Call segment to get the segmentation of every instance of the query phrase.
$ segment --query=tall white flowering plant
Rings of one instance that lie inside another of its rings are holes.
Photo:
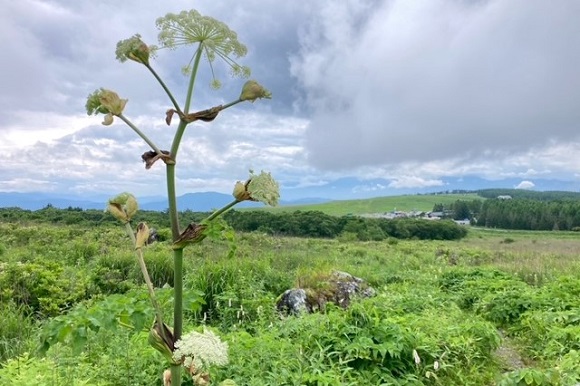
[[[268,205],[276,205],[279,198],[279,186],[269,173],[254,174],[251,170],[249,178],[235,184],[231,203],[213,213],[199,224],[191,223],[182,231],[179,225],[176,198],[175,173],[181,141],[188,125],[194,121],[211,122],[224,110],[242,102],[271,97],[271,93],[254,80],[248,80],[237,98],[229,103],[194,112],[190,111],[197,76],[203,59],[209,66],[212,77],[211,87],[218,89],[221,83],[215,76],[214,67],[218,61],[224,62],[235,76],[248,77],[251,70],[236,61],[247,54],[247,47],[238,41],[237,34],[220,21],[191,10],[176,14],[170,13],[157,20],[159,46],[146,45],[138,34],[117,43],[116,56],[120,62],[132,61],[143,65],[153,76],[166,93],[172,105],[165,113],[165,121],[169,126],[175,119],[179,120],[169,151],[158,146],[123,113],[128,99],[122,99],[116,92],[102,88],[89,95],[86,105],[88,115],[104,114],[103,125],[111,125],[117,117],[145,141],[149,148],[142,156],[147,170],[159,161],[165,164],[169,213],[173,242],[172,249],[174,261],[174,324],[172,329],[163,322],[163,316],[155,296],[153,285],[149,277],[143,256],[143,248],[149,235],[149,229],[145,223],[139,223],[135,232],[131,225],[131,220],[138,208],[137,200],[131,193],[123,193],[109,200],[108,211],[125,224],[126,230],[135,247],[135,252],[156,314],[148,341],[168,359],[171,368],[164,375],[164,384],[181,385],[181,368],[185,367],[198,385],[209,384],[207,369],[212,365],[223,365],[227,363],[227,345],[207,329],[203,333],[193,332],[183,336],[183,251],[185,247],[202,241],[212,223],[218,216],[238,203],[247,200],[260,201]],[[150,60],[156,52],[163,49],[176,49],[180,47],[192,48],[192,55],[188,64],[183,67],[183,72],[189,79],[184,104],[180,105],[152,65]]]

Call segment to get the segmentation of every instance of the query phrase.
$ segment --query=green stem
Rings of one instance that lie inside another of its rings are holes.
[[[181,338],[183,323],[183,249],[177,249],[173,251],[174,263],[174,337],[176,341]],[[175,165],[167,165],[167,185],[169,208],[173,240],[176,241],[180,235],[179,228],[176,198],[175,181]],[[188,114],[191,103],[195,82],[203,50],[203,46],[201,42],[197,49],[191,74],[183,113]],[[174,137],[170,152],[172,159],[176,161],[179,148],[187,123],[182,119],[179,124]],[[171,378],[173,386],[181,386],[181,366],[171,366]]]
[[[243,102],[243,100],[239,99],[238,99],[234,101],[229,103],[222,106],[222,110],[226,109],[227,108],[231,107],[241,102]]]
[[[182,308],[183,300],[183,249],[173,250],[174,266],[174,336],[175,342],[181,338],[183,322],[183,312]],[[171,225],[173,242],[179,238],[180,234],[177,203],[176,197],[175,180],[175,164],[166,164],[168,201],[169,207],[169,213]],[[177,386],[181,386],[181,366],[177,365],[172,365],[170,369],[171,373],[171,385]],[[185,125],[182,120],[179,126]]]
[[[173,251],[174,263],[174,323],[173,327],[174,331],[174,338],[176,342],[181,338],[183,327],[183,249],[178,249]],[[171,366],[171,377],[172,381],[171,385],[181,386],[181,366]]]
[[[183,293],[183,249],[176,249],[173,253],[174,258],[174,262],[176,274],[174,277],[174,295],[175,299],[179,298],[182,299]],[[174,335],[176,340],[180,339],[182,332],[183,321],[182,314],[182,302],[176,302],[174,306]]]
[[[242,202],[236,199],[220,209],[214,212],[204,220],[206,221],[210,221],[216,218],[220,215],[234,206],[240,202]]]
[[[145,65],[157,80],[166,93],[170,99],[175,109],[179,112],[181,112],[179,105],[166,85],[160,77],[156,72],[149,64],[145,64]]]
[[[184,110],[184,114],[188,114],[191,103],[192,96],[196,78],[203,50],[203,43],[200,43],[195,54],[194,62],[191,74],[186,97]]]
[[[175,385],[180,386],[181,384],[181,365],[172,365],[170,369],[171,371],[171,385]]]
[[[135,251],[141,271],[143,277],[148,289],[150,300],[155,311],[157,320],[163,326],[163,320],[162,313],[156,298],[153,285],[151,279],[144,261],[142,249],[140,247]],[[136,240],[130,223],[125,223],[125,229],[131,240],[134,246],[136,244]]]
[[[119,114],[118,117],[122,120],[141,137],[157,154],[162,154],[161,150],[140,130],[127,118],[122,114]]]
[[[192,99],[196,76],[199,68],[199,64],[201,59],[202,53],[202,47],[201,42],[195,54],[194,62],[187,93],[184,110],[184,114],[188,114]],[[178,151],[184,132],[188,123],[183,120],[181,120],[174,137],[170,152],[173,159],[176,160]]]
[[[179,238],[180,234],[178,212],[176,195],[175,180],[175,164],[166,164],[166,177],[168,198],[169,212],[172,234],[172,240],[175,241]]]

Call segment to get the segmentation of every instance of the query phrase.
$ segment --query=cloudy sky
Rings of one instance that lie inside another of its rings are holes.
[[[165,126],[164,113],[171,105],[147,70],[134,62],[119,63],[114,56],[116,42],[139,32],[148,44],[157,44],[156,17],[193,8],[223,21],[236,31],[250,53],[239,62],[252,68],[252,77],[270,89],[274,98],[225,110],[213,123],[189,125],[178,158],[178,193],[202,191],[230,192],[235,181],[246,177],[249,168],[270,170],[287,192],[304,187],[321,185],[343,177],[356,177],[361,181],[383,178],[387,182],[376,190],[433,187],[445,188],[445,177],[475,176],[493,180],[518,177],[528,189],[536,177],[580,182],[580,4],[577,0],[320,0],[308,2],[268,0],[220,1],[80,0],[0,0],[0,191],[53,192],[72,194],[113,194],[127,190],[139,195],[164,195],[164,169],[161,163],[146,171],[139,156],[149,147],[121,122],[102,127],[102,117],[87,117],[84,107],[87,95],[99,87],[113,89],[129,101],[124,113],[162,148],[169,148],[176,124]],[[228,77],[227,68],[218,62],[215,69],[224,86],[218,91],[209,89],[209,68],[205,65],[195,91],[193,111],[236,99],[245,80]],[[191,58],[193,47],[175,51],[161,50],[153,64],[180,101],[185,97],[187,79],[179,71]]]

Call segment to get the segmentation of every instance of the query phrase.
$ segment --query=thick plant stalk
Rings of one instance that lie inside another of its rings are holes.
[[[183,325],[183,311],[182,307],[183,301],[183,249],[173,250],[174,270],[174,338],[176,341],[181,338]],[[169,211],[172,233],[172,240],[176,241],[180,234],[175,186],[175,165],[166,164],[167,178],[167,184]],[[171,385],[181,385],[181,365],[171,365]],[[180,127],[182,124],[185,126],[184,122],[180,122]]]
[[[181,338],[183,326],[183,249],[176,249],[173,251],[174,265],[174,336],[175,342]],[[177,240],[180,234],[178,218],[178,212],[175,185],[175,165],[167,164],[167,183],[169,210],[173,241]],[[184,108],[184,113],[187,114],[189,110],[197,73],[202,53],[202,47],[201,43],[198,47],[195,57]],[[170,153],[173,160],[176,160],[179,146],[187,124],[184,120],[181,120],[175,134]],[[176,386],[181,386],[181,366],[171,365],[171,385]]]

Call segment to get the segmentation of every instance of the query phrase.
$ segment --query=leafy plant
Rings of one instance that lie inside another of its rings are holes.
[[[164,324],[162,312],[156,299],[153,284],[143,258],[143,248],[149,235],[149,229],[145,223],[140,222],[135,235],[130,223],[137,211],[137,202],[131,194],[123,193],[109,200],[108,211],[125,224],[126,231],[135,246],[137,260],[148,289],[151,302],[155,311],[155,321],[151,333],[156,341],[155,346],[166,354],[173,352],[179,343],[183,328],[183,249],[188,245],[197,244],[207,237],[223,236],[228,237],[228,233],[219,222],[213,221],[221,214],[240,202],[248,200],[264,202],[269,205],[276,205],[279,197],[278,185],[267,172],[256,175],[252,172],[246,183],[238,182],[233,189],[234,201],[207,217],[201,224],[191,223],[184,230],[180,229],[176,198],[175,173],[179,148],[187,126],[194,122],[211,122],[224,110],[241,102],[271,97],[270,93],[253,79],[246,82],[239,96],[230,103],[195,112],[190,111],[195,83],[203,57],[208,62],[212,76],[212,87],[220,88],[220,81],[215,78],[214,66],[217,59],[222,60],[236,76],[249,76],[250,70],[236,61],[247,53],[247,48],[238,41],[236,33],[229,29],[227,25],[211,17],[204,16],[194,10],[174,14],[170,13],[155,22],[160,31],[158,38],[160,47],[150,46],[143,42],[138,34],[117,43],[116,58],[122,62],[129,60],[141,64],[153,75],[167,95],[173,106],[165,114],[166,125],[171,125],[174,115],[180,119],[169,150],[163,150],[123,114],[128,99],[121,99],[116,92],[102,88],[89,95],[86,105],[88,115],[104,114],[103,125],[111,125],[116,117],[127,125],[151,148],[142,155],[146,169],[150,169],[158,160],[166,164],[168,204],[173,244],[173,277],[163,273],[161,280],[174,281],[173,332]],[[174,49],[180,46],[194,46],[193,57],[183,70],[189,76],[188,91],[182,108],[150,63],[151,56],[160,49]],[[170,361],[172,386],[181,385],[180,366],[182,360],[175,357]]]

